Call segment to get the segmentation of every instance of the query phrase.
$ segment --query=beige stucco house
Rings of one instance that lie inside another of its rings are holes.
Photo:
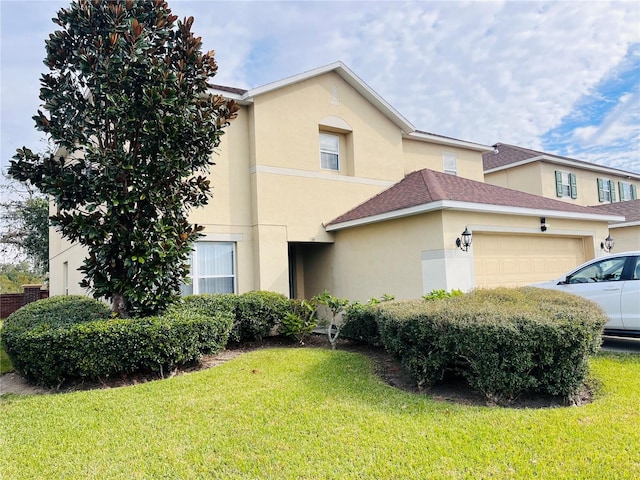
[[[599,246],[610,233],[609,226],[626,224],[626,215],[559,198],[545,190],[534,191],[492,176],[482,156],[495,155],[493,147],[420,131],[343,64],[338,62],[250,90],[217,86],[212,89],[240,104],[239,115],[226,132],[210,175],[215,196],[208,206],[193,213],[192,221],[204,226],[204,235],[194,248],[191,272],[193,283],[184,287],[184,293],[241,292],[260,289],[279,292],[292,297],[307,298],[326,289],[339,296],[362,300],[387,293],[400,298],[415,298],[436,288],[468,290],[478,286],[526,284],[553,278],[584,261],[604,253]],[[51,294],[80,293],[78,268],[84,256],[81,247],[66,243],[52,230],[50,253]],[[465,251],[455,243],[465,229],[472,233],[472,243]],[[637,190],[640,175],[628,173]]]

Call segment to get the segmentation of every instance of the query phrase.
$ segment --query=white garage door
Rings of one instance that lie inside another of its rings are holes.
[[[587,260],[585,251],[583,238],[574,237],[531,236],[490,234],[473,232],[473,244],[476,287],[514,286],[527,285],[532,283],[554,279],[558,277]]]

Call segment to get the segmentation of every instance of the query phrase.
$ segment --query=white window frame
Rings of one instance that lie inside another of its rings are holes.
[[[340,137],[339,135],[322,132],[319,134],[320,146],[320,163],[321,169],[325,170],[336,171],[340,171]],[[323,155],[328,155],[335,156],[335,168],[330,165],[326,165]],[[335,149],[326,146],[328,142],[323,142],[323,138],[328,139],[335,139],[336,147]]]
[[[567,172],[562,171],[561,174],[561,180],[562,196],[565,197],[571,197],[571,191],[570,174]]]
[[[190,284],[182,284],[181,291],[181,295],[195,295],[205,293],[237,293],[237,250],[235,242],[217,241],[200,241],[195,243],[189,260],[190,266],[189,274]],[[231,275],[227,274],[211,275],[201,275],[198,269],[198,246],[202,247],[206,245],[221,245],[232,246],[232,271]],[[206,278],[221,278],[232,279],[232,292],[200,292],[199,280]]]
[[[628,182],[620,181],[619,183],[619,187],[620,201],[635,200],[637,195],[636,192],[636,188],[634,188],[634,185]]]
[[[607,180],[602,182],[602,190],[604,201],[604,202],[608,202],[610,203],[612,202],[611,191],[611,181]]]
[[[447,174],[451,174],[452,175],[457,176],[457,158],[455,154],[449,153],[442,153],[443,165],[443,172]]]

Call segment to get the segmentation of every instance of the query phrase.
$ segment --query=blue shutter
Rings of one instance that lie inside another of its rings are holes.
[[[636,185],[632,184],[631,186],[631,190],[632,198],[630,199],[634,200],[638,198],[637,195],[637,190]]]

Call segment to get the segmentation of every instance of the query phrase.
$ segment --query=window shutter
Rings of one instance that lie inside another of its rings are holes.
[[[600,178],[597,178],[598,196],[599,201],[602,202],[604,201],[603,182],[604,181]]]
[[[616,202],[615,187],[615,182],[610,180],[609,179],[609,183],[611,198],[611,203]]]
[[[575,174],[569,174],[571,196],[572,200],[577,198],[577,185],[576,178]]]
[[[558,197],[562,197],[563,195],[562,182],[562,173],[559,171],[555,171],[556,191],[556,193]]]
[[[630,199],[634,200],[638,198],[637,195],[637,190],[636,185],[632,184],[631,186],[631,190],[632,198]]]

